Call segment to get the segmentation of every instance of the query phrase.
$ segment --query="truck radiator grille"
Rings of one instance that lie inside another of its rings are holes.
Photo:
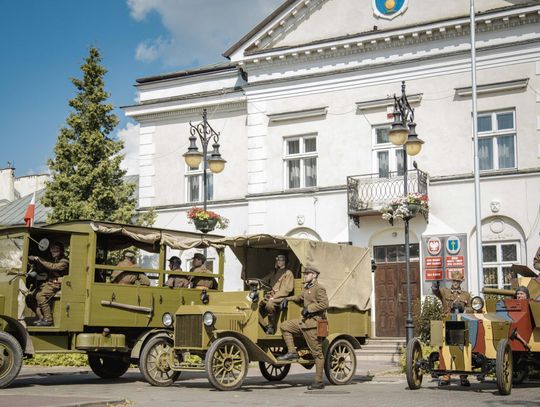
[[[202,315],[177,315],[175,323],[175,347],[202,347],[202,331],[203,327],[202,322]]]

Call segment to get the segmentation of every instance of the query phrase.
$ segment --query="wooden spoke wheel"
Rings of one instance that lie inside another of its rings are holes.
[[[420,367],[419,363],[422,358],[422,351],[421,344],[418,338],[414,338],[409,341],[406,350],[406,376],[409,389],[414,390],[419,389],[421,386],[423,377],[423,373]]]
[[[268,381],[280,381],[284,379],[288,374],[290,370],[291,364],[276,365],[260,361],[259,363],[259,367],[262,374]],[[273,355],[281,355],[285,353],[285,348],[281,347],[274,347],[270,349]]]
[[[330,382],[335,385],[342,385],[349,384],[352,380],[356,372],[357,361],[353,346],[347,339],[339,339],[331,344],[325,359],[325,372],[326,376]]]
[[[508,395],[511,393],[513,381],[513,354],[507,339],[501,339],[497,345],[496,362],[496,371],[497,385],[500,395]]]
[[[180,372],[173,371],[170,366],[170,362],[173,351],[173,340],[167,336],[156,336],[149,340],[142,350],[139,364],[139,368],[145,379],[149,383],[154,386],[163,387],[169,386],[175,382],[180,374]]]
[[[130,364],[129,360],[124,360],[120,355],[116,356],[106,356],[90,353],[88,355],[88,362],[93,372],[98,376],[105,379],[112,379],[117,378],[123,375],[128,369]]]
[[[210,348],[207,352],[205,360],[205,366],[209,381],[216,389],[224,391],[235,390],[241,386],[247,373],[249,362],[247,351],[244,346],[238,339],[231,337],[224,337],[213,342]]]
[[[6,332],[1,331],[0,334],[0,389],[9,386],[18,375],[22,366],[23,354],[21,346],[13,336]]]

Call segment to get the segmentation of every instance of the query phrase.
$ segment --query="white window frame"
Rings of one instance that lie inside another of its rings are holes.
[[[185,169],[185,203],[199,203],[204,201],[204,188],[203,171],[203,167],[204,163],[201,161],[199,168],[193,169],[186,164]],[[189,200],[190,194],[190,187],[189,179],[192,177],[198,177],[200,185],[199,192],[197,200]],[[214,198],[215,178],[212,176],[214,175],[207,167],[207,180],[212,179],[212,186],[211,194],[207,197],[207,201],[212,201]],[[210,157],[210,155],[207,156]]]
[[[521,264],[521,255],[520,251],[521,247],[521,242],[514,240],[508,240],[510,241],[487,242],[482,242],[482,248],[489,246],[496,246],[496,262],[489,262],[483,261],[482,274],[482,284],[485,285],[484,280],[484,268],[497,268],[497,287],[489,286],[490,287],[503,289],[505,288],[509,290],[510,286],[509,284],[505,287],[504,281],[503,268],[506,267],[510,267],[514,264]],[[502,245],[515,245],[516,249],[516,259],[511,261],[502,261]]]
[[[379,175],[379,168],[378,153],[384,151],[388,151],[389,161],[389,173],[397,174],[397,151],[403,150],[403,146],[397,146],[393,144],[389,141],[386,143],[377,143],[377,130],[386,128],[388,129],[392,128],[390,124],[386,124],[382,125],[376,125],[372,127],[372,170],[373,174]],[[402,176],[403,174],[397,175]]]
[[[312,188],[317,187],[318,183],[318,140],[317,133],[310,133],[302,135],[284,137],[283,142],[283,184],[285,185],[285,189],[289,190],[291,189]],[[288,162],[298,160],[300,161],[300,185],[297,187],[290,187],[289,183],[288,168]],[[315,158],[317,162],[316,167],[316,184],[306,187],[306,180],[304,159]],[[296,154],[288,154],[288,141],[299,140],[300,153]],[[315,151],[311,152],[304,152],[304,139],[315,139],[316,147]]]
[[[479,139],[492,138],[492,144],[493,153],[492,162],[492,168],[481,170],[481,172],[502,171],[517,168],[517,138],[516,115],[514,109],[510,109],[506,110],[500,110],[478,113],[478,120],[482,117],[491,116],[491,131],[483,131],[485,132],[478,131],[478,135]],[[513,136],[514,146],[514,167],[509,167],[499,168],[499,155],[497,139],[503,136]],[[497,115],[502,114],[507,114],[512,113],[513,125],[511,129],[498,130]]]

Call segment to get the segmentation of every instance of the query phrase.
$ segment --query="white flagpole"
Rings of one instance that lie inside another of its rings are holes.
[[[478,134],[477,123],[478,118],[477,109],[477,93],[476,70],[475,25],[475,11],[474,0],[470,0],[470,31],[471,53],[471,67],[472,89],[473,134],[474,146],[474,187],[475,209],[476,242],[477,262],[477,276],[478,292],[481,292],[483,271],[482,240],[481,205],[480,184]],[[472,282],[473,279],[468,280]]]

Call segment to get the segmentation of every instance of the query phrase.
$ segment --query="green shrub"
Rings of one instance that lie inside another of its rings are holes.
[[[443,315],[442,305],[438,298],[434,296],[426,296],[422,304],[420,300],[416,300],[413,305],[413,319],[415,335],[420,338],[421,342],[426,343],[430,343],[430,321],[435,320],[441,320]]]
[[[33,358],[25,359],[23,364],[30,366],[73,366],[77,367],[82,366],[88,366],[87,358],[86,354],[72,353],[66,354],[36,354]]]

